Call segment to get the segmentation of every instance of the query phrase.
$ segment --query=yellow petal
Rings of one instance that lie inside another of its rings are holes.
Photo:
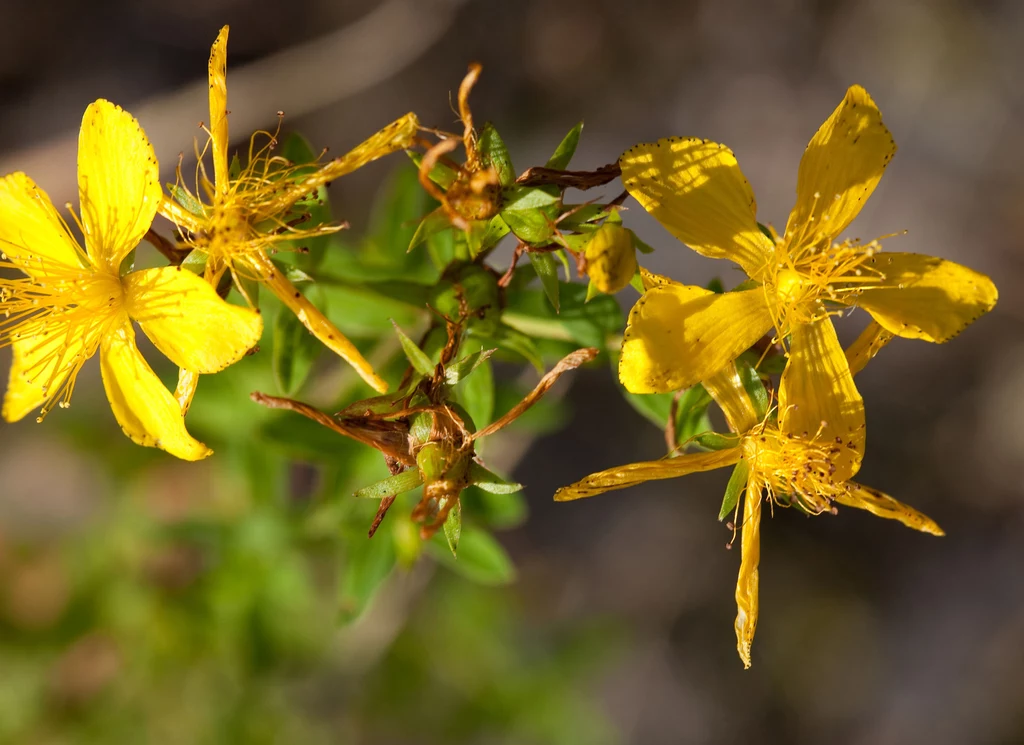
[[[187,415],[196,391],[200,375],[184,368],[180,368],[178,382],[174,392],[174,396],[178,403],[181,409],[182,415]]]
[[[732,431],[741,434],[750,431],[760,420],[754,405],[741,380],[735,364],[728,364],[718,372],[703,381],[703,386],[723,411]]]
[[[773,243],[759,229],[756,222],[756,204],[753,193],[732,152],[726,146],[696,138],[666,138],[653,143],[638,144],[622,155],[619,160],[624,185],[631,195],[673,235],[701,254],[714,258],[726,258],[738,263],[750,277],[766,265],[773,250]]]
[[[592,496],[613,490],[628,488],[648,481],[675,478],[692,473],[707,471],[735,464],[741,457],[740,448],[735,447],[718,451],[684,454],[677,457],[653,461],[634,463],[593,474],[571,485],[558,489],[554,496],[555,501],[569,501]]]
[[[988,277],[956,263],[920,254],[883,252],[871,258],[865,266],[881,273],[877,289],[864,289],[855,300],[856,305],[865,309],[888,331],[898,336],[942,343],[954,337],[976,319],[993,308],[999,296],[996,287]]]
[[[757,485],[748,483],[744,499],[743,521],[741,537],[741,563],[738,575],[735,596],[737,607],[737,614],[734,625],[737,641],[737,650],[745,668],[751,667],[751,649],[758,618],[759,594],[759,577],[761,498],[760,490]]]
[[[101,369],[104,386],[114,414],[123,431],[132,441],[144,446],[160,448],[179,458],[186,460],[200,460],[213,452],[187,432],[180,406],[142,357],[136,346],[134,330],[127,321],[105,336],[101,346]]]
[[[585,253],[587,263],[586,272],[599,291],[608,294],[614,294],[628,286],[637,270],[636,252],[630,231],[615,223],[607,223],[598,229],[586,246]]]
[[[199,276],[179,267],[165,267],[129,273],[123,280],[127,311],[161,352],[178,366],[200,374],[215,373],[234,363],[256,345],[262,333],[262,319],[258,312],[231,304],[220,298],[211,285]]]
[[[211,151],[214,166],[215,186],[219,194],[227,194],[230,185],[229,180],[228,150],[229,142],[227,110],[226,69],[227,46],[229,26],[225,25],[220,31],[212,47],[208,65]]]
[[[0,250],[14,263],[31,276],[38,278],[56,263],[60,267],[81,267],[80,251],[69,233],[47,194],[23,173],[17,172],[0,179]]]
[[[875,321],[871,321],[855,341],[846,349],[846,355],[852,376],[858,374],[867,364],[894,336]]]
[[[787,434],[828,444],[835,443],[838,447],[832,459],[836,469],[832,477],[837,482],[847,481],[858,471],[863,456],[865,437],[865,418],[863,401],[854,383],[845,354],[837,338],[831,319],[826,317],[810,323],[793,325],[789,360],[781,378],[779,399],[780,429]]]
[[[669,284],[682,285],[666,276],[657,274],[641,266],[639,269],[643,286],[646,291],[662,285]],[[705,291],[705,293],[710,293],[710,291]]]
[[[261,251],[257,251],[249,257],[254,275],[273,292],[310,332],[327,347],[351,365],[364,381],[379,393],[386,393],[389,385],[376,374],[371,365],[351,342],[305,297]]]
[[[266,201],[252,217],[252,222],[259,222],[289,209],[300,199],[319,188],[371,162],[394,152],[411,146],[420,125],[417,116],[410,112],[382,129],[347,153],[325,164],[317,170]]]
[[[865,510],[879,517],[897,520],[907,527],[923,532],[938,536],[945,535],[944,531],[932,520],[922,513],[908,506],[877,490],[852,482],[848,482],[850,489],[847,494],[835,497],[835,503]]]
[[[8,386],[3,402],[2,417],[9,422],[17,421],[46,403],[48,410],[54,403],[69,399],[76,375],[84,362],[96,352],[95,342],[90,343],[82,326],[62,321],[58,316],[48,320],[44,329],[35,329],[30,335],[13,339],[11,345],[13,356]]]
[[[672,284],[648,290],[637,302],[631,312],[625,333],[619,367],[620,380],[629,391],[636,393],[669,392],[692,386],[710,377],[732,361],[768,331],[773,324],[762,287],[746,291],[714,294],[697,287]]]
[[[843,100],[810,141],[800,163],[797,188],[797,200],[788,220],[785,239],[787,245],[794,248],[816,245],[823,241],[830,242],[839,236],[860,211],[863,205],[875,188],[896,150],[896,145],[889,131],[882,122],[881,114],[872,99],[862,87],[856,85],[849,88]]]
[[[101,99],[89,105],[84,115],[79,138],[78,167],[79,190],[86,247],[94,265],[117,275],[123,258],[137,246],[151,226],[162,197],[158,165],[152,146],[135,118],[114,104]]]

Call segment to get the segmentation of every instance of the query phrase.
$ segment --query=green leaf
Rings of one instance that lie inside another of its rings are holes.
[[[539,278],[544,291],[556,313],[559,311],[559,283],[555,259],[548,253],[530,252],[529,256],[532,264]]]
[[[273,375],[278,389],[284,396],[290,396],[300,389],[310,373],[315,362],[323,347],[291,312],[282,307],[278,311],[274,326],[272,362]]]
[[[195,274],[202,276],[204,273],[208,258],[207,253],[198,249],[194,249],[184,259],[181,264],[181,268],[185,269]]]
[[[416,488],[423,483],[422,473],[416,468],[412,468],[389,477],[355,491],[354,496],[361,499],[380,499],[398,495]]]
[[[443,526],[443,530],[450,549],[453,556],[457,556],[457,551],[462,531],[462,509],[460,501],[457,500],[454,505],[449,511]]]
[[[725,290],[724,286],[720,278],[716,277],[708,281],[707,289],[712,292],[718,294],[722,294]]]
[[[500,216],[504,222],[515,236],[525,243],[536,246],[542,246],[548,244],[554,234],[554,227],[551,219],[542,211],[538,209],[522,211],[503,211]]]
[[[736,447],[740,444],[740,439],[739,435],[733,434],[722,434],[717,432],[709,431],[697,435],[693,440],[700,446],[709,450],[722,450]]]
[[[543,359],[532,339],[527,334],[503,324],[498,326],[494,335],[482,337],[484,341],[492,342],[502,349],[520,356],[530,363],[540,374],[544,373],[545,368]]]
[[[436,204],[422,189],[415,170],[405,167],[392,172],[375,199],[370,217],[369,227],[363,243],[361,256],[365,262],[385,266],[405,267],[413,263],[425,261],[426,257],[418,255],[408,256],[408,250],[416,232],[418,220]]]
[[[561,170],[566,169],[577,148],[584,122],[580,121],[569,132],[563,139],[546,165],[549,168]]]
[[[729,514],[733,513],[738,503],[741,494],[747,483],[748,467],[746,460],[741,459],[736,465],[728,482],[718,518],[719,521],[723,521]]]
[[[758,372],[749,361],[742,358],[736,359],[736,367],[741,381],[754,406],[757,417],[762,420],[766,416],[770,403],[769,395],[762,381]]]
[[[435,366],[430,359],[402,330],[392,319],[395,332],[398,337],[404,353],[412,366],[418,373],[426,377],[432,377],[434,372]]]
[[[445,380],[446,384],[454,386],[469,375],[481,364],[486,361],[497,350],[493,349],[481,349],[465,356],[461,359],[449,365],[445,371]]]
[[[493,494],[511,494],[522,490],[524,485],[503,479],[476,462],[471,462],[469,469],[469,476],[471,483],[486,492]]]
[[[560,203],[560,194],[548,187],[525,186],[515,185],[502,190],[502,212],[525,212],[543,208],[557,207]]]
[[[575,343],[581,346],[594,346],[602,349],[606,348],[611,337],[621,333],[625,322],[622,310],[615,298],[606,294],[586,302],[587,287],[579,283],[559,283],[559,309],[556,314],[544,293],[537,290],[522,290],[506,293],[506,307],[502,314],[502,322],[536,339],[549,339]]]
[[[291,132],[284,139],[279,152],[281,156],[296,166],[309,165],[308,169],[300,170],[299,174],[307,171],[311,172],[315,170],[321,154],[314,151],[310,142],[302,135],[296,132]]]
[[[505,494],[497,494],[486,492],[474,486],[468,486],[460,496],[460,501],[466,512],[479,522],[493,529],[508,529],[523,524],[529,511],[522,491]]]
[[[458,176],[457,171],[444,163],[439,162],[434,165],[429,174],[429,179],[444,189],[448,189]],[[422,154],[407,150],[406,152],[415,166],[417,170],[420,168],[423,156]]]
[[[411,251],[420,244],[425,242],[430,238],[442,231],[454,229],[447,215],[442,208],[437,208],[432,212],[423,217],[420,221],[410,241],[407,251]]]
[[[204,205],[192,196],[186,189],[182,188],[175,184],[166,184],[168,192],[174,201],[191,213],[200,216],[205,216],[205,211]]]
[[[345,560],[339,583],[338,597],[339,603],[339,619],[341,623],[350,623],[360,616],[382,583],[390,574],[396,562],[394,543],[382,535],[374,539],[353,537],[346,543]]]
[[[685,391],[680,397],[677,408],[676,417],[676,425],[677,443],[681,444],[701,433],[710,431],[712,427],[708,414],[708,408],[713,400],[702,386],[698,385]]]
[[[481,428],[490,423],[493,417],[495,396],[493,371],[488,360],[484,358],[477,366],[475,373],[462,378],[455,389],[456,400],[466,409],[476,428]],[[463,344],[463,349],[472,352],[481,351],[481,340],[474,338],[468,338]]]
[[[774,239],[768,227],[758,221],[757,226],[762,233],[764,235],[771,241],[774,243]]]
[[[469,580],[485,585],[504,585],[513,581],[516,576],[515,568],[504,549],[491,534],[483,530],[464,524],[460,538],[458,558],[454,557],[446,545],[440,543],[438,539],[431,540],[426,546],[427,550],[436,560]]]
[[[478,139],[478,146],[484,163],[492,166],[498,174],[499,182],[502,186],[507,186],[515,182],[516,176],[507,148],[501,137],[491,123],[487,123],[483,128]]]
[[[635,410],[661,429],[663,430],[668,420],[674,393],[639,394],[631,393],[620,387],[625,399]]]
[[[628,231],[632,234],[633,242],[634,246],[643,254],[649,254],[653,253],[655,249],[651,246],[640,239],[633,230]]]

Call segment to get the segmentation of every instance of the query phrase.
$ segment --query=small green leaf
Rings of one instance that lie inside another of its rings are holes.
[[[412,366],[418,373],[429,378],[433,376],[435,366],[430,359],[402,330],[395,321],[391,321],[398,337],[404,353]]]
[[[275,319],[272,358],[272,369],[278,390],[285,396],[290,396],[300,389],[311,371],[315,361],[323,347],[291,312],[284,308],[280,308]]]
[[[446,384],[454,386],[469,375],[481,364],[487,360],[497,350],[493,349],[480,349],[480,350],[467,355],[456,362],[449,365],[445,371],[445,380]]]
[[[560,194],[549,187],[542,187],[513,185],[502,190],[502,212],[523,212],[543,208],[558,206],[560,202]]]
[[[427,550],[438,561],[469,580],[485,585],[503,585],[512,582],[516,576],[515,568],[504,549],[489,532],[464,524],[460,540],[458,558],[452,555],[446,544],[433,540],[427,544]]]
[[[762,420],[766,416],[770,403],[769,395],[762,381],[758,372],[749,361],[741,357],[736,360],[736,367],[741,381],[754,406],[757,417]]]
[[[527,334],[501,323],[493,335],[483,339],[491,341],[502,349],[520,355],[534,367],[539,374],[543,374],[545,370],[543,359],[533,340]]]
[[[708,409],[712,401],[711,397],[701,385],[697,385],[686,390],[679,398],[676,414],[676,425],[677,443],[682,444],[697,435],[712,430],[711,423],[708,417]]]
[[[501,478],[478,463],[472,462],[469,468],[469,475],[471,483],[486,492],[493,494],[511,494],[522,490],[524,485],[517,483],[508,481]]]
[[[444,533],[453,557],[457,557],[457,551],[462,530],[462,510],[460,501],[457,500],[454,505],[449,511],[443,526]]]
[[[737,505],[741,494],[747,483],[748,467],[746,460],[741,459],[736,465],[728,482],[719,515],[718,520],[721,521],[734,511]]]
[[[357,490],[353,496],[362,499],[381,499],[410,491],[423,484],[423,478],[418,468],[411,468]]]
[[[200,276],[204,274],[208,258],[208,254],[198,249],[194,249],[184,258],[180,267]]]
[[[554,227],[550,218],[540,209],[519,211],[506,211],[501,213],[500,217],[515,236],[525,243],[536,246],[542,246],[548,244],[554,235]]]
[[[707,431],[698,435],[693,439],[698,445],[709,450],[722,450],[737,447],[740,442],[739,436],[734,434],[723,434],[711,431]]]
[[[774,239],[769,228],[758,221],[757,225],[759,229],[768,239],[774,243]]]
[[[546,165],[549,168],[563,170],[567,168],[577,148],[584,122],[580,121],[569,132],[563,139]]]
[[[458,176],[457,171],[443,163],[439,162],[434,165],[429,174],[429,179],[444,189],[448,189]],[[420,168],[423,156],[422,154],[407,150],[406,152],[418,170]]]
[[[196,199],[185,189],[175,184],[167,184],[167,189],[172,198],[181,206],[191,213],[200,216],[205,216],[205,209],[202,203]]]
[[[301,269],[295,266],[289,266],[285,267],[281,267],[284,272],[287,279],[294,284],[313,283],[314,281],[313,277]]]
[[[453,227],[449,218],[442,208],[438,208],[426,215],[419,223],[408,246],[408,251],[411,251],[420,244],[444,230],[451,230]]]
[[[478,145],[484,163],[492,166],[498,174],[499,182],[503,187],[514,183],[516,177],[509,154],[508,150],[503,140],[491,123],[487,123],[483,128],[478,139]]]
[[[649,254],[653,253],[655,249],[651,246],[640,239],[633,230],[629,232],[632,233],[634,246],[643,254]]]
[[[239,272],[233,274],[236,288],[251,308],[259,310],[259,293],[260,283],[255,277],[250,276],[246,273]],[[279,269],[284,269],[278,265]]]
[[[555,259],[548,253],[530,252],[529,256],[539,278],[544,291],[556,313],[559,311],[559,283]]]
[[[622,392],[625,399],[635,410],[661,429],[665,428],[669,415],[674,394],[670,393],[636,394],[626,391],[623,387]]]
[[[485,357],[478,365],[474,374],[463,377],[455,389],[456,400],[464,407],[477,428],[482,428],[491,422],[494,412],[494,379],[492,367]],[[472,352],[481,351],[481,340],[474,338],[468,338],[463,345],[463,349]]]
[[[718,294],[722,294],[725,290],[724,286],[720,278],[716,277],[708,281],[707,289],[712,292]]]

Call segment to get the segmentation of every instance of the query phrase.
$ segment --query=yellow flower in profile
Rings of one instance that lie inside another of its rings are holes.
[[[186,244],[207,254],[205,275],[215,285],[226,270],[236,278],[253,279],[265,285],[289,308],[314,336],[349,363],[373,389],[384,393],[388,387],[356,348],[276,267],[266,253],[280,243],[300,240],[341,230],[342,225],[327,225],[304,229],[299,226],[303,220],[302,209],[296,205],[327,184],[378,158],[411,145],[419,124],[414,114],[406,114],[346,154],[311,171],[308,164],[295,165],[270,153],[276,141],[268,132],[253,135],[247,162],[237,176],[229,169],[226,70],[228,27],[223,27],[212,48],[209,64],[210,145],[214,175],[212,183],[200,167],[195,195],[177,184],[189,208],[165,196],[159,211],[181,229]],[[267,144],[257,150],[257,135],[267,136]],[[235,281],[243,295],[247,294],[241,282]],[[205,194],[205,203],[198,195]]]
[[[819,407],[823,400],[802,398],[810,381],[794,379],[789,370],[800,369],[807,360],[791,360],[781,381],[777,422],[769,415],[760,420],[732,362],[703,383],[725,413],[731,429],[737,434],[735,445],[716,451],[685,454],[660,460],[635,463],[593,474],[556,492],[555,501],[567,501],[633,486],[652,480],[665,479],[735,465],[744,491],[741,527],[741,564],[736,588],[737,614],[735,625],[738,653],[746,668],[750,666],[750,653],[758,616],[758,567],[760,556],[760,522],[763,497],[780,506],[796,506],[811,515],[834,511],[834,504],[863,509],[881,517],[894,519],[913,529],[939,536],[944,533],[930,518],[884,494],[850,480],[859,470],[864,448],[863,409],[847,418],[848,426],[858,422],[845,439],[835,439],[824,434],[824,426],[808,431],[807,424],[824,420],[830,414]],[[821,379],[835,378],[837,386],[848,391],[847,399],[856,397],[852,377],[842,351],[815,362],[813,387],[825,385]],[[823,333],[832,337],[826,349],[838,347],[830,324]],[[794,344],[795,355],[806,346]]]
[[[186,461],[206,457],[211,451],[186,431],[181,408],[138,351],[132,321],[137,322],[156,347],[176,364],[205,373],[217,372],[240,358],[260,337],[263,322],[257,313],[225,303],[205,280],[175,266],[120,274],[123,262],[148,232],[161,199],[158,166],[153,149],[137,121],[120,107],[100,99],[87,107],[80,130],[78,176],[84,249],[76,242],[46,193],[22,172],[0,178],[0,242],[4,255],[3,268],[21,270],[26,278],[0,280],[0,344],[13,347],[13,362],[2,411],[5,421],[17,421],[41,406],[40,420],[54,405],[69,406],[77,374],[86,360],[99,350],[103,383],[115,417],[124,431],[137,444],[161,448]]]
[[[799,348],[803,343],[838,358],[829,316],[848,306],[862,307],[888,334],[945,343],[995,304],[998,292],[990,279],[958,264],[933,257],[909,253],[880,252],[879,242],[862,243],[857,239],[837,241],[873,191],[897,148],[876,106],[864,89],[854,85],[809,143],[799,166],[796,201],[783,236],[769,237],[758,228],[755,198],[730,149],[708,140],[671,138],[633,147],[619,158],[625,188],[671,233],[702,255],[735,261],[751,280],[730,293],[695,295],[690,288],[671,284],[646,292],[631,312],[620,364],[620,378],[628,390],[638,393],[671,391],[689,387],[716,373],[774,327],[779,340],[792,336],[790,344],[798,359],[814,359]]]

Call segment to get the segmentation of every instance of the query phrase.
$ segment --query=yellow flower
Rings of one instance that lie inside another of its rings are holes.
[[[842,439],[826,435],[824,421],[832,415],[829,398],[806,397],[807,391],[825,387],[825,379],[836,378],[835,386],[847,391],[846,400],[858,399],[844,354],[827,351],[839,348],[831,324],[821,324],[821,334],[830,341],[811,354],[811,359],[791,360],[781,380],[777,422],[770,415],[760,419],[733,363],[706,379],[704,385],[723,410],[731,428],[738,435],[735,445],[721,450],[686,454],[661,460],[636,463],[593,474],[556,492],[555,501],[568,501],[655,480],[736,465],[744,487],[741,547],[742,555],[736,591],[738,612],[735,625],[738,653],[746,668],[750,666],[750,651],[758,616],[758,565],[762,495],[776,505],[797,506],[811,515],[834,511],[835,504],[865,509],[875,515],[897,520],[911,528],[935,535],[944,535],[940,528],[926,516],[882,493],[849,480],[858,472],[864,449],[863,409],[848,413],[846,424],[853,426]],[[794,354],[807,354],[804,339],[794,343]],[[795,369],[812,371],[809,376],[790,372]],[[806,324],[793,330],[799,336]]]
[[[619,370],[622,382],[632,393],[663,392],[690,387],[715,373],[774,327],[779,340],[792,335],[791,350],[797,352],[802,340],[833,355],[830,315],[845,306],[864,307],[888,334],[945,343],[995,304],[998,291],[988,278],[956,263],[913,253],[881,253],[877,240],[863,245],[857,238],[836,243],[876,186],[897,148],[872,99],[860,86],[852,86],[842,102],[812,138],[802,158],[798,175],[797,199],[782,237],[765,235],[757,226],[755,198],[730,149],[708,140],[670,138],[632,148],[619,159],[625,188],[676,237],[704,256],[729,259],[738,264],[751,280],[732,292],[711,295],[673,284],[647,291],[631,313]]]
[[[136,119],[109,101],[97,100],[86,109],[79,138],[78,175],[84,249],[76,242],[45,192],[22,172],[0,178],[0,242],[3,246],[5,268],[21,270],[27,278],[0,280],[0,307],[6,319],[0,325],[0,345],[12,345],[13,362],[2,412],[5,421],[17,421],[41,405],[41,419],[55,404],[68,407],[76,376],[85,361],[99,350],[103,383],[114,414],[125,433],[138,444],[161,448],[187,461],[206,457],[211,451],[187,433],[181,408],[138,352],[132,321],[136,321],[158,349],[177,364],[206,373],[216,372],[240,358],[260,337],[263,322],[257,313],[225,303],[205,280],[174,266],[121,274],[122,263],[149,230],[161,198],[158,167],[153,149]]]
[[[308,164],[292,165],[283,158],[270,155],[276,139],[265,132],[254,135],[249,152],[249,159],[237,176],[232,177],[229,169],[226,70],[228,27],[223,27],[213,46],[209,63],[210,146],[214,173],[212,184],[200,167],[195,196],[178,184],[182,194],[187,194],[188,209],[165,196],[159,211],[182,230],[186,244],[207,254],[206,277],[214,285],[228,269],[235,278],[256,279],[273,292],[319,340],[349,363],[376,391],[385,392],[388,387],[354,346],[275,266],[265,251],[284,241],[294,241],[341,230],[340,224],[303,229],[297,226],[303,219],[297,204],[326,184],[378,158],[410,145],[419,125],[414,113],[403,116],[346,154],[311,172]],[[256,150],[255,139],[264,133],[269,142]],[[200,192],[208,197],[205,204],[198,198]],[[236,282],[242,294],[246,294],[241,282]]]

